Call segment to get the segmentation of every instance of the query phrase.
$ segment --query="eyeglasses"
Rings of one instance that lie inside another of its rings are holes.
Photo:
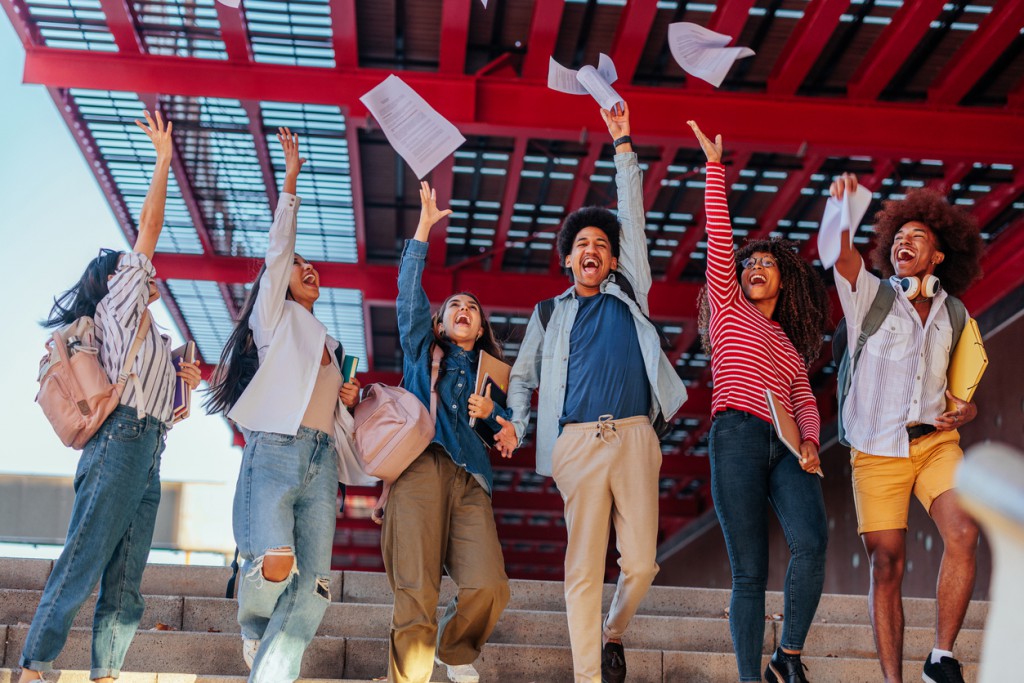
[[[764,256],[762,257],[749,257],[740,263],[744,269],[750,269],[759,264],[764,268],[768,269],[777,267],[777,263],[771,256]]]

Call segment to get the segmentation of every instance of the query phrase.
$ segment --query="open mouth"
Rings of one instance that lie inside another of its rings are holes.
[[[467,325],[467,326],[471,324],[471,320],[469,315],[465,313],[460,313],[456,315],[456,316],[454,321],[455,325]]]
[[[914,259],[916,255],[913,251],[904,247],[902,247],[897,250],[896,255],[896,261],[902,263],[910,261]]]
[[[585,257],[581,263],[582,272],[589,275],[597,272],[600,265],[598,259],[591,257]]]
[[[312,273],[308,273],[310,274],[305,275],[302,280],[303,284],[310,285],[316,285],[316,276]]]
[[[751,285],[762,285],[767,284],[767,278],[763,274],[758,273],[751,275],[749,280]]]

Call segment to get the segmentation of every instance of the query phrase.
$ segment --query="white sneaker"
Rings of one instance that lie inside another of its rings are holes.
[[[247,667],[251,670],[260,646],[261,640],[257,639],[247,639],[243,637],[242,655]]]
[[[448,680],[454,683],[478,683],[480,679],[479,674],[472,664],[458,665],[450,665],[443,662],[435,655],[435,662],[446,667]]]

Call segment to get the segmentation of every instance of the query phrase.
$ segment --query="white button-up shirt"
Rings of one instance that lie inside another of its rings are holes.
[[[933,298],[929,314],[924,324],[909,300],[898,292],[890,312],[877,332],[868,338],[853,374],[849,394],[844,402],[843,423],[848,442],[859,451],[877,456],[909,457],[908,425],[934,424],[934,420],[945,411],[946,377],[952,339],[952,326],[945,303],[946,293],[942,290]],[[862,263],[855,285],[856,290],[835,270],[836,287],[847,325],[848,353],[853,354],[865,318],[880,286],[900,287],[895,279],[884,282],[869,272]]]

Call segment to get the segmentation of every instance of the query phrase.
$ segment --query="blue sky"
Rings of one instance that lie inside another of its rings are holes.
[[[54,296],[74,283],[100,247],[130,249],[83,158],[44,87],[21,85],[24,49],[5,16],[0,21],[0,130],[6,131],[0,151],[0,204],[4,211],[0,224],[5,261],[0,271],[5,328],[0,336],[0,356],[3,360],[0,423],[4,437],[0,443],[0,473],[37,474],[73,476],[78,453],[62,446],[33,400],[37,389],[36,375],[46,333],[37,323],[47,314]],[[224,495],[231,495],[241,452],[231,445],[231,432],[221,418],[208,417],[199,409],[171,432],[163,460],[163,480],[231,482]],[[178,345],[181,337],[162,304],[152,307],[155,319]]]

